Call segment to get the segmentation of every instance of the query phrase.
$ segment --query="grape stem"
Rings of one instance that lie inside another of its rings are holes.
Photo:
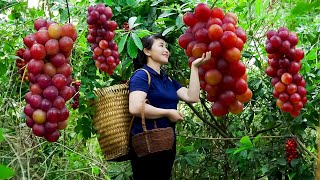
[[[66,2],[68,13],[68,21],[70,24],[70,12],[68,2],[68,0],[66,0]]]

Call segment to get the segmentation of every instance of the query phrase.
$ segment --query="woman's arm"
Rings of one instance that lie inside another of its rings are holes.
[[[198,72],[198,68],[204,63],[208,61],[211,57],[211,51],[208,52],[204,53],[203,53],[202,57],[197,59],[192,63],[191,67],[190,80],[189,84],[189,88],[184,87],[180,88],[177,92],[179,98],[184,101],[190,103],[194,103],[199,101],[200,91],[200,84]]]
[[[141,115],[142,106],[145,105],[145,118],[148,119],[155,119],[163,117],[168,117],[171,122],[175,122],[183,120],[183,114],[178,111],[174,109],[167,109],[157,108],[153,106],[146,103],[145,102],[147,94],[145,92],[141,91],[134,91],[130,93],[129,98],[129,111],[132,115],[140,117]]]

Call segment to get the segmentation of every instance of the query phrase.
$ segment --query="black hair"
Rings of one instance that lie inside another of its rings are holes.
[[[153,44],[155,39],[161,39],[165,41],[166,41],[164,35],[163,37],[161,33],[157,33],[159,34],[150,35],[146,36],[141,39],[143,47],[143,48],[141,51],[139,48],[137,58],[136,57],[133,61],[134,66],[134,70],[136,70],[143,67],[146,63],[147,65],[147,56],[143,51],[144,47],[145,48],[149,50],[150,50]]]

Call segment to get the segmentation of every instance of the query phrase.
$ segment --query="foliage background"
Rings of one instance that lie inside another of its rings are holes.
[[[0,178],[30,179],[130,179],[132,174],[129,162],[117,163],[105,161],[97,142],[96,135],[92,126],[94,89],[122,82],[128,79],[132,72],[132,59],[136,56],[139,45],[139,38],[152,32],[162,32],[167,35],[171,54],[170,61],[166,68],[170,75],[177,78],[183,85],[188,85],[189,70],[186,57],[177,43],[178,38],[186,29],[181,18],[185,12],[191,11],[198,2],[206,2],[210,7],[218,6],[227,11],[235,12],[239,18],[239,25],[247,32],[248,40],[244,48],[242,60],[247,66],[249,88],[253,91],[253,99],[246,104],[243,112],[240,116],[229,115],[224,118],[214,118],[208,110],[211,106],[205,99],[205,94],[201,95],[201,102],[191,105],[180,102],[179,108],[185,115],[185,120],[178,125],[178,135],[177,154],[173,174],[174,179],[315,179],[315,161],[317,150],[317,130],[319,125],[320,81],[319,44],[320,32],[320,0],[241,0],[237,2],[229,0],[220,1],[158,0],[154,1],[144,0],[107,0],[101,1],[69,0],[70,20],[76,27],[79,36],[75,44],[71,59],[74,79],[81,80],[80,107],[77,111],[71,110],[67,128],[57,143],[49,143],[32,135],[30,129],[25,126],[23,110],[25,103],[23,98],[28,89],[28,83],[20,82],[18,71],[15,65],[15,51],[23,46],[23,37],[34,32],[33,21],[40,17],[53,20],[62,24],[68,22],[69,18],[65,0],[44,0],[39,2],[37,8],[29,8],[27,0],[0,0],[0,131]],[[308,102],[297,119],[281,112],[275,105],[275,100],[272,96],[272,86],[264,71],[267,66],[267,57],[264,48],[266,30],[277,29],[283,25],[298,33],[299,39],[298,47],[304,48],[305,55],[300,72],[307,81]],[[104,3],[112,8],[115,20],[119,26],[116,37],[119,47],[122,63],[117,68],[114,75],[110,77],[97,71],[91,57],[92,53],[86,40],[87,31],[86,16],[86,8],[97,3]],[[298,141],[299,158],[288,163],[285,158],[285,142],[287,137],[295,137]],[[124,22],[129,22],[131,29],[127,32],[122,29]]]

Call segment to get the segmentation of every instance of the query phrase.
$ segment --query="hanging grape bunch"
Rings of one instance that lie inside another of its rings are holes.
[[[286,142],[286,154],[287,160],[290,164],[291,160],[298,158],[297,145],[296,140],[294,139],[288,139]]]
[[[103,4],[99,4],[95,6],[89,6],[88,9],[87,24],[88,22],[88,31],[89,33],[87,37],[87,41],[91,44],[91,49],[93,52],[92,56],[95,61],[96,67],[102,71],[106,72],[107,74],[112,75],[116,67],[120,62],[119,57],[118,48],[117,44],[113,40],[115,34],[114,30],[117,29],[117,23],[109,19],[113,16],[111,7],[107,7]]]
[[[183,48],[185,53],[189,58],[188,62],[190,67],[194,60],[202,56],[202,54],[210,50],[213,57],[199,68],[199,76],[201,89],[205,90],[207,94],[207,98],[212,104],[212,113],[216,116],[220,117],[225,115],[229,112],[236,114],[242,113],[243,107],[243,103],[249,102],[252,96],[252,91],[248,88],[246,70],[245,64],[240,61],[241,57],[241,51],[247,38],[244,30],[237,26],[237,16],[233,13],[229,12],[225,14],[221,8],[216,7],[211,9],[205,4],[201,3],[196,6],[194,12],[188,12],[183,17],[183,21],[188,27],[183,35],[180,36],[178,41],[179,45]]]
[[[71,102],[71,106],[74,110],[78,108],[79,106],[80,91],[80,87],[81,83],[80,81],[74,81],[73,83],[72,81],[72,85],[71,83],[73,89],[74,89],[75,94],[73,98],[73,102]]]
[[[268,53],[268,66],[266,70],[266,74],[272,78],[271,82],[274,87],[273,96],[277,98],[276,105],[284,112],[288,112],[293,117],[299,116],[301,110],[307,101],[306,93],[306,83],[303,77],[298,73],[302,66],[301,61],[304,57],[304,51],[295,47],[298,43],[298,38],[295,32],[289,32],[286,27],[281,27],[277,31],[271,30],[267,32],[266,49],[267,54]]]
[[[17,50],[16,55],[16,56],[20,57],[16,59],[16,65],[18,69],[18,73],[20,74],[20,77],[19,77],[22,81],[23,75],[24,77],[24,81],[28,81],[28,77],[26,75],[24,76],[24,73],[26,68],[25,68],[27,63],[29,62],[27,60],[26,62],[23,58],[23,54],[25,50],[24,48],[21,48]]]
[[[71,75],[72,69],[69,64],[70,60],[70,57],[74,42],[77,37],[76,28],[71,24],[66,24],[62,26],[56,23],[42,19],[39,19],[34,22],[34,26],[37,31],[33,34],[27,35],[24,39],[24,43],[27,47],[23,54],[23,58],[30,61],[27,66],[28,74],[28,78],[30,82],[29,92],[24,96],[27,103],[24,109],[24,112],[26,116],[26,125],[31,128],[33,132],[36,136],[43,137],[50,142],[56,142],[60,135],[59,130],[65,129],[67,124],[67,120],[69,116],[69,111],[65,104],[75,93],[70,86],[72,79]]]

